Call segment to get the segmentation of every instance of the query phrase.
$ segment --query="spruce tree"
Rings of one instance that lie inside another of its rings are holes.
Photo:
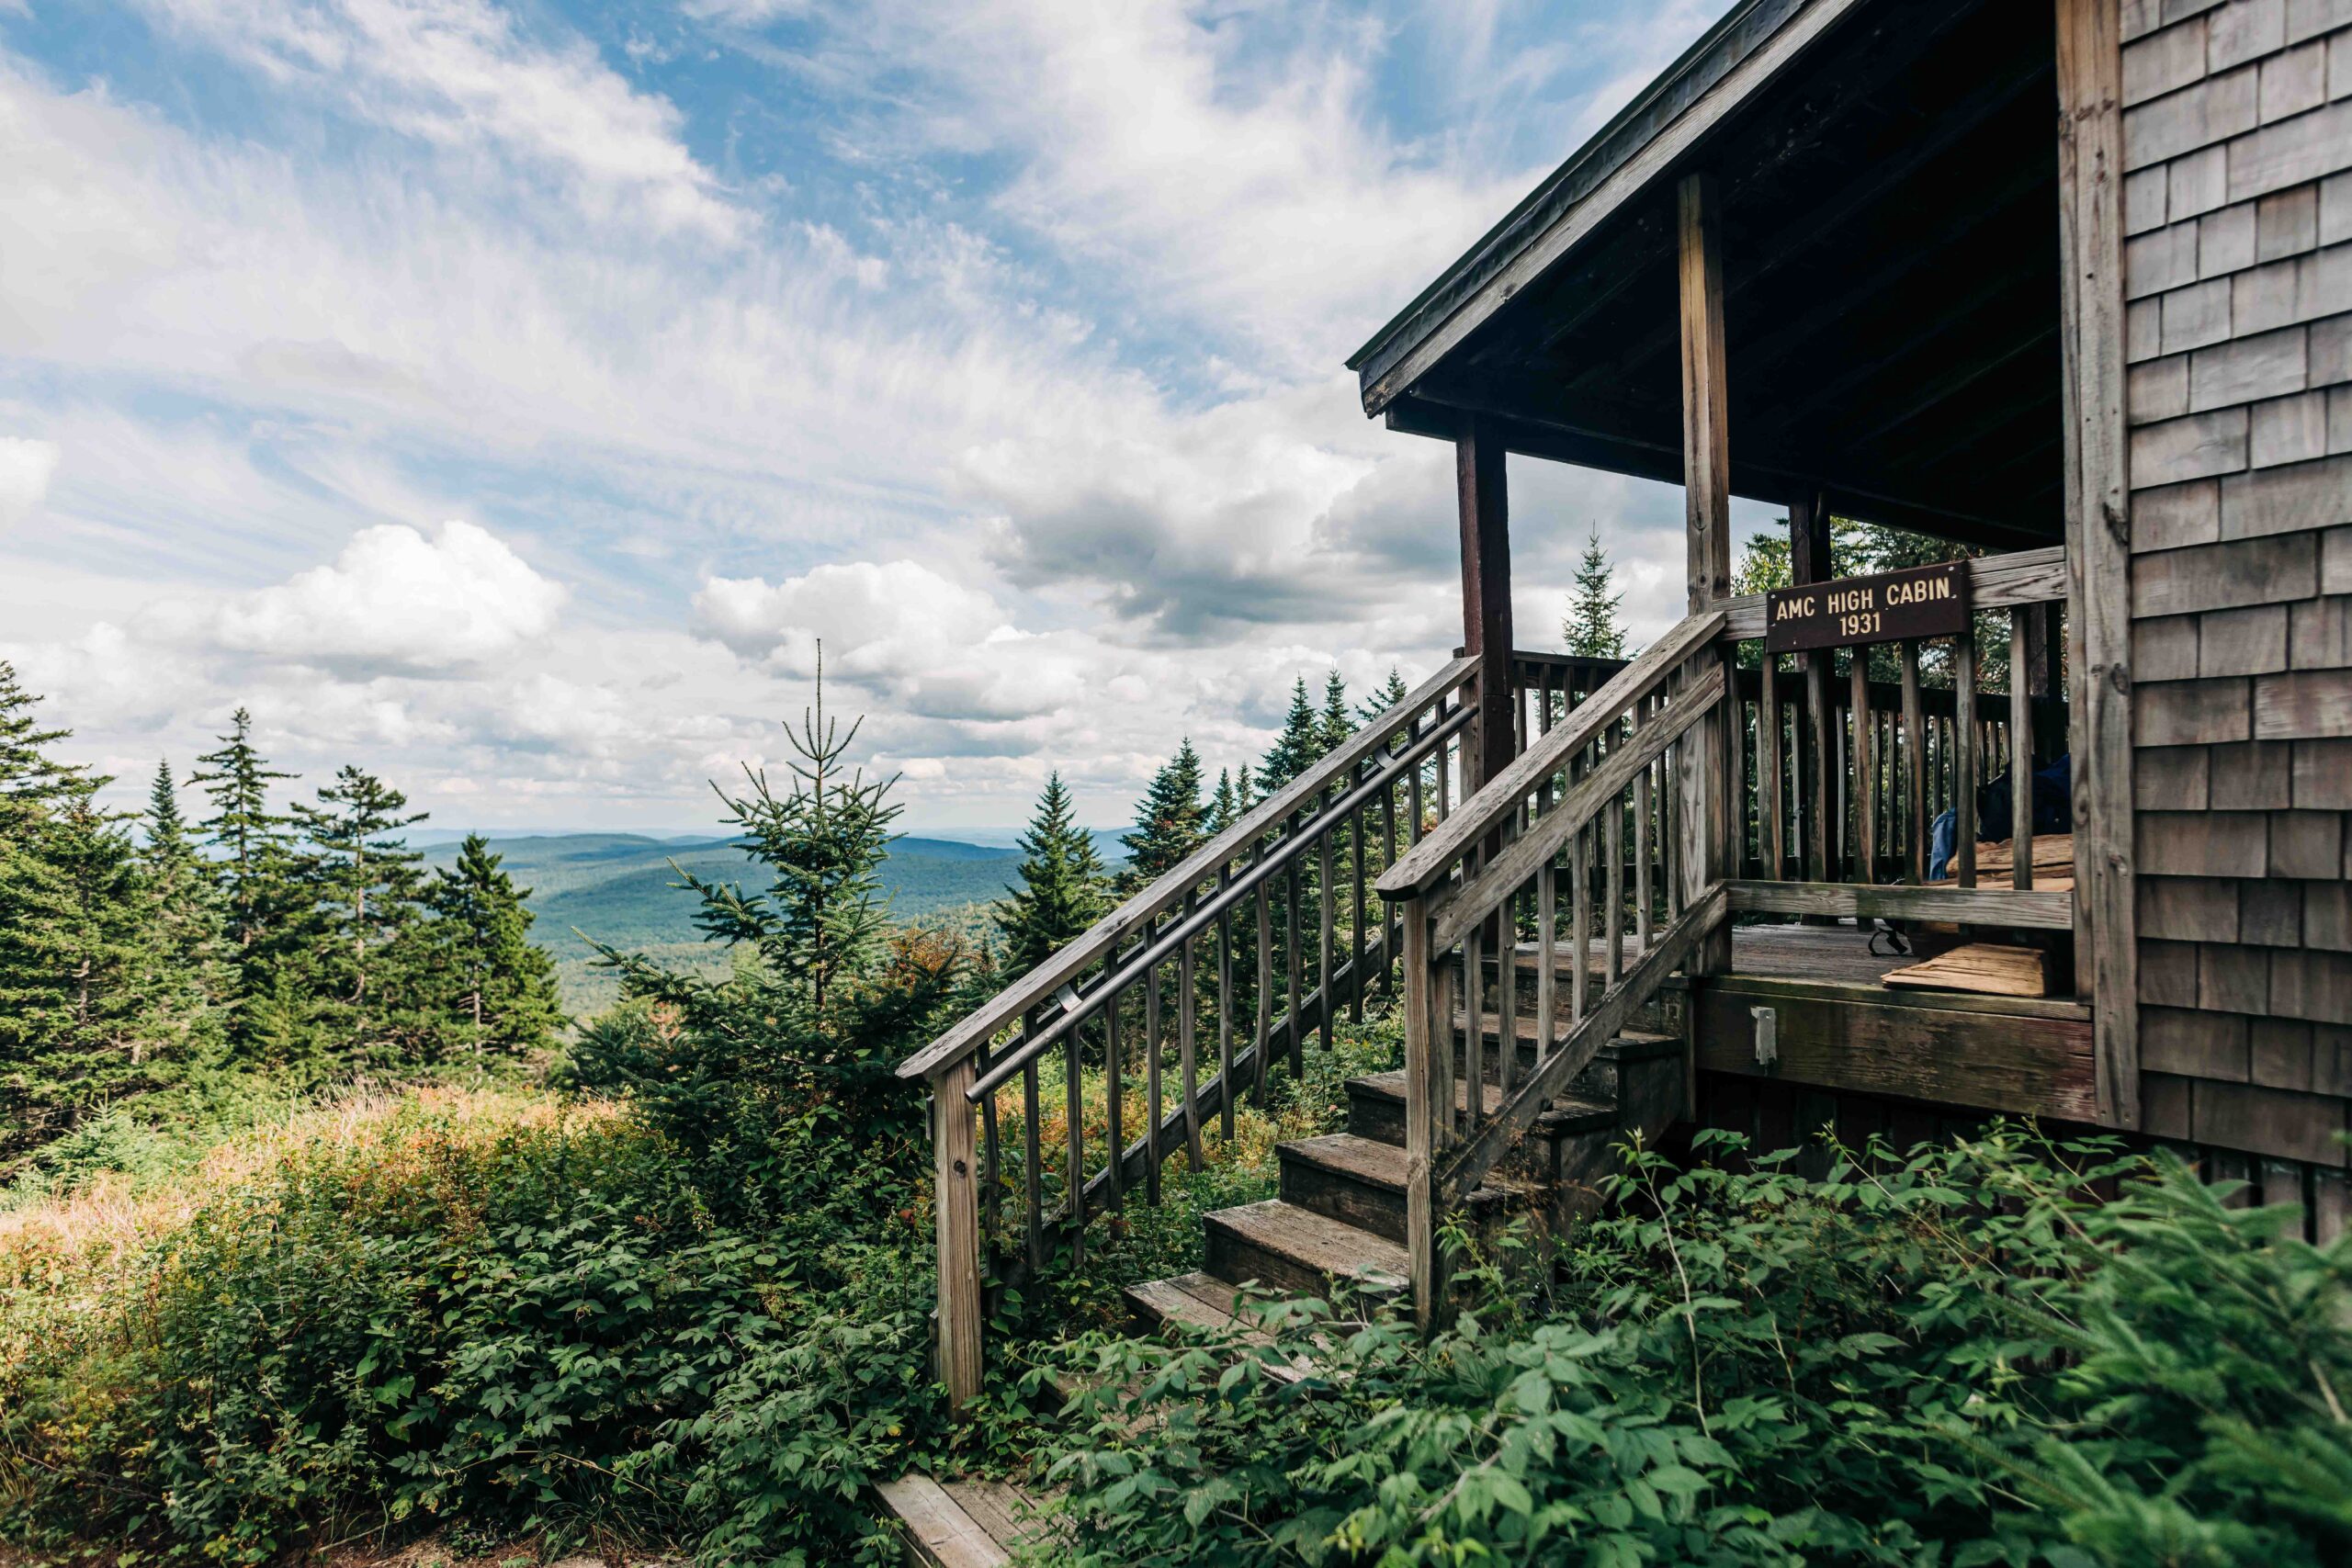
[[[1026,832],[1017,841],[1024,855],[1017,870],[1021,882],[994,910],[1007,980],[1026,973],[1091,926],[1106,909],[1106,874],[1091,833],[1075,823],[1073,800],[1057,770],[1049,778]]]
[[[1258,768],[1259,785],[1262,793],[1271,795],[1301,774],[1324,753],[1321,719],[1308,695],[1303,675],[1295,681],[1293,695],[1282,731]]]
[[[119,815],[99,808],[95,796],[111,780],[51,757],[48,749],[71,732],[41,728],[34,714],[40,699],[18,686],[13,669],[0,663],[0,1152],[17,1155],[71,1128],[82,1115],[112,1100],[158,1087],[176,1066],[155,1051],[157,1008],[153,982],[164,964],[139,891],[137,857]]]
[[[386,957],[414,921],[422,882],[420,852],[409,850],[401,830],[427,819],[429,813],[408,813],[405,795],[364,770],[346,763],[331,784],[320,786],[317,804],[295,803],[292,816],[305,841],[299,881],[316,900],[313,956],[319,977],[335,998],[373,1015],[371,985],[380,991]]]
[[[220,738],[220,749],[198,757],[200,766],[188,782],[205,786],[212,814],[198,825],[216,849],[215,875],[223,895],[231,938],[241,972],[241,988],[249,994],[268,988],[265,972],[275,955],[269,942],[274,922],[286,912],[290,899],[288,818],[271,812],[267,798],[268,784],[298,775],[271,769],[253,743],[251,713],[241,705],[233,714],[232,732]]]
[[[171,768],[164,761],[152,782],[145,824],[145,840],[139,852],[141,889],[162,962],[157,980],[159,1024],[191,1058],[209,1053],[221,1042],[233,996],[233,976],[226,961],[226,940],[219,897],[178,805]]]
[[[1216,784],[1209,798],[1204,827],[1207,836],[1214,838],[1237,823],[1246,812],[1247,766],[1242,769],[1242,781],[1237,784],[1231,769],[1221,769]]]
[[[1602,547],[1596,522],[1591,528],[1575,576],[1570,605],[1562,631],[1566,650],[1573,656],[1600,659],[1623,659],[1626,653],[1626,638],[1621,617],[1623,592],[1613,591],[1613,572],[1607,552]]]
[[[1358,711],[1360,721],[1367,723],[1395,709],[1410,695],[1410,690],[1397,669],[1393,665],[1382,686],[1374,692]]]
[[[1348,703],[1345,682],[1340,671],[1334,667],[1327,675],[1322,713],[1319,725],[1319,739],[1326,752],[1344,743],[1355,731],[1357,721]]]
[[[526,905],[532,890],[517,889],[481,834],[468,834],[454,866],[438,869],[423,897],[432,918],[422,932],[428,976],[454,1043],[479,1061],[487,1055],[514,1057],[548,1046],[563,1021],[558,998],[553,960],[527,934],[535,918]]]
[[[1204,768],[1187,737],[1174,757],[1156,773],[1139,804],[1136,829],[1121,838],[1129,861],[1119,881],[1124,891],[1141,889],[1181,863],[1204,841],[1206,811],[1202,796]]]

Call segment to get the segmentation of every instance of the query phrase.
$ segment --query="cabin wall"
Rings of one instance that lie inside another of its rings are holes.
[[[2122,58],[2136,890],[2143,1124],[2150,1134],[2249,1155],[2282,1186],[2299,1165],[2320,1202],[2341,1201],[2352,1080],[2352,0],[2123,0]]]

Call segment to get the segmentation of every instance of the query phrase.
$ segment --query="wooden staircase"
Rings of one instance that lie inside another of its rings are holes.
[[[1374,1297],[1396,1297],[1408,1290],[1406,1075],[1402,1069],[1357,1077],[1349,1082],[1347,1130],[1279,1145],[1280,1187],[1276,1198],[1206,1214],[1204,1268],[1193,1273],[1129,1286],[1125,1295],[1138,1323],[1148,1326],[1172,1320],[1204,1327],[1250,1329],[1236,1314],[1240,1289],[1253,1283],[1277,1292],[1319,1294],[1340,1280]],[[1615,1167],[1614,1148],[1636,1134],[1654,1139],[1679,1115],[1682,1101],[1682,1049],[1678,1036],[1645,1027],[1620,1032],[1538,1117],[1519,1147],[1470,1194],[1468,1214],[1483,1229],[1522,1215],[1555,1235],[1600,1206],[1600,1183]],[[1489,1073],[1479,1088],[1489,1113],[1500,1106],[1498,1020],[1492,1012],[1482,1019]],[[1521,1065],[1532,1069],[1535,1052],[1532,1012],[1522,1011],[1519,1022]],[[1465,1055],[1459,1018],[1454,1048],[1458,1064]],[[1456,1073],[1457,1105],[1468,1087]]]

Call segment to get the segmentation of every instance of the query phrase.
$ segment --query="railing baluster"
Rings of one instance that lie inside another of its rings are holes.
[[[1001,1212],[1001,1143],[996,1094],[986,1095],[980,1105],[983,1143],[981,1178],[986,1238],[993,1245],[1001,1245],[1004,1234]],[[984,1073],[990,1065],[990,1054],[984,1048],[976,1054],[976,1066]]]
[[[1429,920],[1425,906],[1413,899],[1407,911],[1408,944],[1419,935],[1421,957],[1419,972],[1430,977],[1430,1015],[1428,1019],[1432,1099],[1429,1114],[1435,1149],[1442,1150],[1455,1142],[1454,998],[1456,972],[1450,953],[1430,952],[1428,937]]]
[[[1113,992],[1102,1010],[1105,1024],[1106,1138],[1110,1156],[1106,1189],[1107,1208],[1114,1213],[1123,1212],[1125,1185],[1124,1160],[1126,1145],[1124,1138],[1124,1044],[1119,1023],[1125,999],[1121,988],[1124,979],[1117,975],[1119,953],[1114,942],[1105,956],[1102,984]]]
[[[1041,1269],[1044,1260],[1043,1209],[1040,1148],[1040,1111],[1038,1069],[1034,1059],[1023,1067],[1023,1183],[1025,1204],[1025,1255],[1031,1271]]]
[[[1655,904],[1652,876],[1654,791],[1653,775],[1657,764],[1653,762],[1641,770],[1634,784],[1634,829],[1635,931],[1638,948],[1645,952],[1652,938]],[[1646,703],[1636,705],[1636,734],[1655,718],[1655,708]]]
[[[1450,1063],[1451,1050],[1442,1028],[1433,1027],[1431,1008],[1443,1005],[1442,962],[1432,964],[1429,940],[1430,921],[1420,898],[1404,900],[1404,959],[1407,995],[1406,1056],[1407,1240],[1417,1323],[1425,1327],[1434,1321],[1436,1215],[1431,1175],[1434,1159],[1447,1141],[1439,1135],[1440,1107],[1451,1102],[1442,1097],[1442,1068]]]
[[[1200,1128],[1197,1072],[1197,991],[1196,937],[1186,937],[1181,944],[1179,957],[1179,1067],[1182,1097],[1182,1118],[1186,1154],[1190,1168],[1197,1172],[1204,1165]],[[1193,901],[1189,896],[1183,907],[1189,915]]]
[[[1955,748],[1953,799],[1956,830],[1955,836],[1956,878],[1962,888],[1976,886],[1976,784],[1980,739],[1977,708],[1977,669],[1975,631],[1973,626],[1965,626],[1954,643],[1955,715],[1954,728]],[[1947,875],[1954,874],[1953,868],[1947,866]]]
[[[1571,897],[1571,945],[1574,964],[1571,981],[1572,1020],[1580,1023],[1589,1011],[1589,994],[1590,950],[1590,905],[1589,839],[1591,829],[1580,823],[1570,836]]]
[[[1273,944],[1272,931],[1271,879],[1260,882],[1256,897],[1256,952],[1254,1053],[1252,1063],[1256,1102],[1262,1108],[1265,1101],[1269,1059],[1272,1051],[1272,1007],[1274,992]],[[1261,844],[1256,853],[1264,853]]]
[[[1778,658],[1768,651],[1762,656],[1758,724],[1758,774],[1759,852],[1764,863],[1761,874],[1769,880],[1781,880],[1786,875],[1782,795],[1781,711],[1777,687]]]
[[[1083,1232],[1087,1219],[1085,1193],[1087,1173],[1083,1161],[1083,1078],[1080,1049],[1080,1032],[1073,1030],[1065,1037],[1066,1112],[1066,1207],[1069,1213],[1072,1262],[1083,1261]]]
[[[1332,966],[1335,927],[1335,856],[1338,825],[1328,820],[1330,808],[1329,796],[1326,796],[1317,816],[1321,828],[1317,852],[1318,880],[1317,980],[1321,1000],[1318,1023],[1322,1047],[1327,1053],[1333,1048],[1337,998]]]
[[[2021,892],[2033,886],[2032,847],[2032,773],[2035,764],[2030,669],[2030,619],[2033,612],[2030,607],[2018,607],[2011,611],[2009,773],[2012,806],[2012,887]]]
[[[1301,1012],[1301,918],[1300,855],[1289,861],[1284,876],[1284,976],[1286,1009],[1284,1026],[1286,1050],[1294,1080],[1303,1076],[1304,1048]],[[1296,839],[1301,818],[1294,812],[1285,826],[1285,842]]]
[[[1160,1201],[1160,1176],[1163,1114],[1161,1010],[1159,963],[1147,962],[1144,971],[1144,1032],[1147,1082],[1146,1182],[1148,1205],[1157,1207]],[[1143,936],[1148,952],[1159,922],[1155,919],[1147,923]]]
[[[1623,822],[1622,812],[1622,795],[1612,795],[1601,805],[1600,819],[1605,842],[1605,913],[1603,930],[1605,940],[1606,986],[1614,987],[1623,973],[1623,960],[1622,930]]]
[[[1516,914],[1519,896],[1515,893],[1505,901],[1496,926],[1496,976],[1498,1046],[1497,1077],[1502,1093],[1507,1099],[1516,1077],[1518,1029],[1517,942]]]
[[[1408,844],[1418,844],[1424,831],[1423,778],[1425,764],[1417,764],[1410,770],[1407,784],[1408,814]]]
[[[1901,644],[1901,690],[1908,850],[1905,865],[1907,882],[1916,886],[1925,881],[1927,844],[1926,821],[1926,756],[1921,699],[1917,639],[1905,639]]]
[[[1805,679],[1807,716],[1812,737],[1811,774],[1800,780],[1800,788],[1809,788],[1810,819],[1804,837],[1807,871],[1812,880],[1826,881],[1833,875],[1839,858],[1829,852],[1833,821],[1829,801],[1829,778],[1835,768],[1827,678],[1829,656],[1826,649],[1800,654]],[[1800,758],[1800,773],[1804,773],[1804,759]]]
[[[1869,886],[1876,882],[1877,818],[1874,742],[1875,721],[1868,687],[1868,649],[1858,647],[1852,650],[1853,743],[1851,785],[1856,818],[1855,882]]]
[[[1748,860],[1748,800],[1745,784],[1747,725],[1746,705],[1741,696],[1736,646],[1727,642],[1722,647],[1726,694],[1722,713],[1723,743],[1725,754],[1724,784],[1726,794],[1722,805],[1723,864],[1728,876],[1740,877]]]
[[[1233,1001],[1234,977],[1231,912],[1220,911],[1216,922],[1217,981],[1218,1078],[1220,1092],[1220,1122],[1223,1139],[1229,1144],[1235,1135],[1235,1106],[1237,1092],[1233,1078],[1234,1012]],[[1221,890],[1231,884],[1230,864],[1219,868],[1218,884]]]
[[[974,1111],[966,1096],[976,1077],[972,1057],[948,1066],[933,1084],[933,1126],[941,1378],[958,1404],[978,1395],[983,1380],[981,1332],[984,1313],[981,1292],[981,1240],[975,1195]]]
[[[1360,1025],[1363,1019],[1366,947],[1366,853],[1364,806],[1359,805],[1350,818],[1351,902],[1349,1006],[1351,1021]]]
[[[1557,855],[1547,856],[1538,868],[1536,888],[1537,920],[1536,1028],[1536,1051],[1539,1061],[1549,1057],[1557,1043],[1556,994],[1556,892],[1555,866]]]
[[[1476,1134],[1484,1108],[1485,1057],[1483,946],[1479,929],[1475,927],[1462,938],[1462,987],[1464,998],[1464,1084],[1466,1134]]]

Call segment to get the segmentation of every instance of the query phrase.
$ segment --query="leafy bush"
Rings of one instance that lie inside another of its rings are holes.
[[[2352,1247],[2318,1251],[2287,1236],[2289,1211],[2233,1211],[2171,1160],[2130,1157],[2101,1143],[2060,1150],[2006,1129],[1969,1147],[1839,1160],[1823,1182],[1794,1176],[1785,1156],[1679,1171],[1638,1152],[1623,1184],[1623,1215],[1588,1226],[1553,1299],[1515,1290],[1491,1259],[1464,1270],[1464,1310],[1449,1330],[1426,1343],[1405,1324],[1293,1302],[1261,1308],[1272,1346],[1206,1335],[1085,1345],[1078,1438],[1057,1457],[1084,1562],[1760,1563],[2312,1563],[2340,1562],[2352,1548],[2352,1435],[2336,1403],[2352,1366],[2346,1309]],[[2109,1176],[2131,1183],[2120,1201],[2099,1207],[2085,1184]],[[1268,1372],[1303,1354],[1317,1371],[1295,1383]]]

